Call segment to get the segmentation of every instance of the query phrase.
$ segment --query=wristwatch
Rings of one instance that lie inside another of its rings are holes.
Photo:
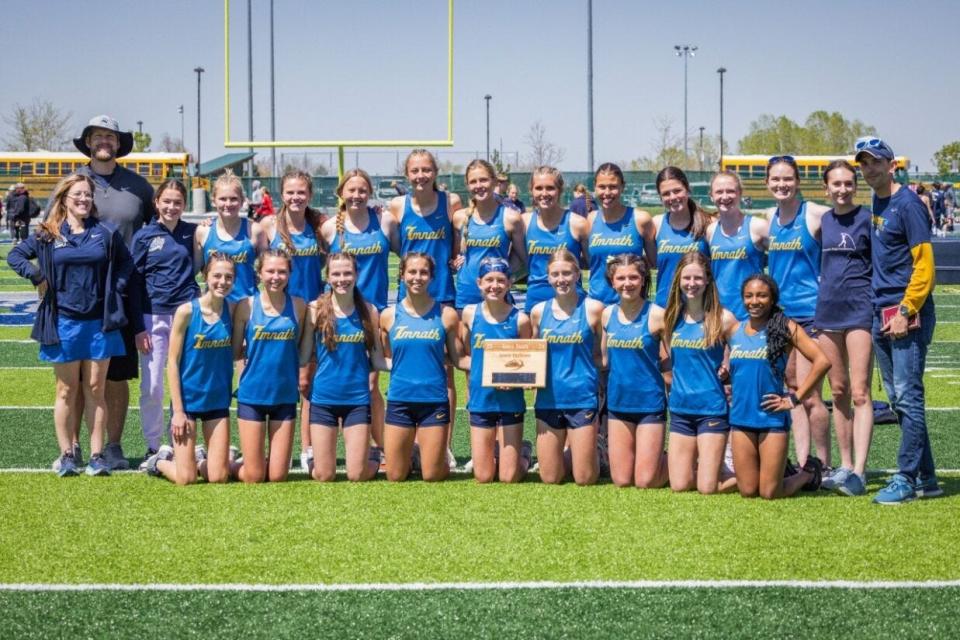
[[[906,318],[910,316],[910,308],[905,305],[901,304],[898,308],[898,314]]]

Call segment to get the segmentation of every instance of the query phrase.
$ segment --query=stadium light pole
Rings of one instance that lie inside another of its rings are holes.
[[[178,112],[180,116],[180,121],[181,127],[180,146],[185,149],[184,130],[184,105],[180,104],[178,107]]]
[[[196,176],[200,178],[201,150],[201,74],[206,70],[202,67],[198,65],[193,71],[197,74],[197,143],[196,168]]]
[[[247,0],[247,69],[248,91],[248,140],[254,140],[254,123],[253,100],[253,68],[252,45],[252,0]],[[253,160],[251,159],[247,164],[247,173],[252,179],[253,171]],[[250,147],[248,152],[253,153],[254,149]]]
[[[489,163],[490,157],[490,102],[493,96],[487,93],[484,97],[486,105],[486,159]]]
[[[719,157],[719,164],[718,168],[722,169],[723,164],[724,146],[724,75],[728,70],[722,66],[716,70],[720,79],[720,117],[719,136],[720,140]]]
[[[686,164],[688,156],[688,58],[695,57],[695,53],[699,48],[694,45],[684,44],[674,46],[675,51],[677,56],[683,58],[684,62],[684,163]]]
[[[138,132],[141,136],[143,132],[142,129],[143,122],[142,120],[138,120],[137,122],[138,128]]]
[[[274,55],[275,51],[274,44],[274,0],[270,0],[270,102],[271,140],[276,141],[275,99],[275,72]],[[276,161],[276,147],[271,147],[271,171],[274,176],[278,173]]]
[[[703,136],[705,128],[704,126],[699,126],[699,171],[703,173],[704,167],[704,155]]]
[[[592,19],[593,13],[593,4],[592,0],[588,0],[587,5],[588,14],[587,19],[587,113],[588,122],[587,131],[588,136],[587,147],[588,172],[592,173],[594,169],[594,128],[593,105],[593,23]]]

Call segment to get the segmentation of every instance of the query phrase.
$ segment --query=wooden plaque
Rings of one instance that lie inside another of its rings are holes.
[[[494,387],[542,388],[546,385],[547,341],[540,339],[491,339],[483,342],[484,358],[482,373],[482,387]]]

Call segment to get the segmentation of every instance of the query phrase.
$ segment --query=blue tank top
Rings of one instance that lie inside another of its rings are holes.
[[[388,400],[403,402],[440,403],[448,401],[445,368],[445,350],[446,332],[442,320],[442,305],[437,301],[431,310],[422,317],[413,316],[405,310],[401,301],[395,305],[395,318],[389,333],[390,348],[392,353],[392,366],[388,390]]]
[[[315,300],[323,290],[322,272],[324,257],[320,250],[313,227],[307,223],[302,234],[290,232],[290,236],[294,246],[293,250],[287,247],[278,231],[269,245],[274,249],[282,248],[290,254],[292,259],[292,268],[287,289],[290,294],[301,298],[308,302]]]
[[[369,221],[366,229],[357,233],[352,232],[345,228],[343,233],[335,234],[331,249],[332,253],[342,252],[352,254],[356,257],[358,270],[357,285],[364,299],[381,311],[387,306],[388,284],[388,260],[390,249],[389,239],[383,232],[380,219],[375,210],[368,208]]]
[[[468,304],[475,304],[481,302],[483,298],[476,283],[478,277],[480,261],[487,257],[495,257],[508,258],[510,247],[510,238],[505,228],[504,219],[504,205],[499,205],[489,223],[485,224],[475,221],[473,214],[469,217],[464,239],[466,246],[465,262],[457,274],[456,307],[461,309]]]
[[[787,225],[780,224],[779,209],[772,219],[770,226],[770,237],[768,249],[768,262],[769,274],[777,283],[780,288],[780,304],[789,318],[809,319],[815,316],[820,277],[821,257],[821,244],[810,234],[806,221],[806,202],[803,202],[793,220]]]
[[[546,340],[548,348],[546,386],[537,391],[535,405],[537,409],[596,409],[598,402],[597,387],[598,377],[593,355],[594,334],[587,320],[586,299],[582,298],[570,318],[559,320],[554,315],[552,300],[545,302],[539,325],[539,337]]]
[[[718,376],[718,371],[723,362],[724,348],[723,340],[708,347],[705,340],[704,322],[689,322],[681,315],[672,334],[670,351],[673,375],[669,403],[670,412],[700,416],[725,416],[728,410],[727,403],[722,384]]]
[[[634,220],[634,208],[627,207],[621,219],[612,223],[606,223],[601,210],[596,212],[590,234],[588,251],[590,275],[588,296],[602,302],[606,305],[619,302],[619,296],[606,281],[606,267],[609,259],[615,255],[628,254],[643,255],[643,243]]]
[[[670,289],[677,265],[682,257],[690,251],[698,251],[709,258],[709,247],[705,238],[696,239],[691,230],[687,229],[678,231],[669,224],[669,213],[664,213],[656,238],[657,244],[657,269],[655,302],[658,306],[666,307]]]
[[[738,320],[746,320],[747,313],[742,301],[741,286],[748,276],[764,271],[764,254],[755,247],[750,235],[750,217],[746,216],[734,236],[728,236],[723,233],[722,226],[718,221],[710,241],[711,266],[722,306],[731,311]]]
[[[429,296],[442,303],[453,303],[455,299],[455,291],[452,273],[449,266],[451,257],[453,232],[447,209],[448,208],[447,195],[443,192],[437,192],[437,207],[434,212],[425,217],[417,214],[412,207],[410,194],[406,196],[400,224],[401,257],[412,251],[424,252],[434,258],[436,270],[428,289]],[[406,296],[405,287],[401,280],[397,300],[402,300]]]
[[[563,210],[559,223],[553,230],[544,230],[539,223],[539,210],[533,210],[526,233],[527,268],[528,272],[525,310],[528,314],[537,303],[552,299],[555,294],[549,283],[547,265],[550,255],[557,247],[565,246],[579,262],[581,255],[581,244],[574,236],[570,227],[571,210]],[[577,286],[578,293],[582,293],[582,285],[578,281]]]
[[[224,304],[220,318],[213,324],[204,321],[198,298],[191,302],[191,318],[187,327],[179,363],[182,401],[187,412],[198,413],[228,408],[232,401],[233,353],[231,344],[232,328],[228,305]]]
[[[204,264],[207,262],[207,258],[211,252],[216,251],[229,256],[235,265],[235,279],[233,288],[227,298],[228,302],[235,303],[254,294],[257,290],[254,268],[256,252],[249,236],[249,223],[247,219],[241,219],[241,225],[237,234],[230,240],[223,240],[218,236],[219,220],[215,220],[209,229],[203,248]]]
[[[261,405],[296,404],[299,398],[298,377],[299,370],[298,351],[298,327],[294,303],[290,295],[286,294],[283,311],[277,316],[269,316],[263,310],[260,295],[253,295],[250,318],[245,331],[246,347],[246,363],[240,378],[237,396],[239,401],[246,404]]]
[[[872,275],[871,246],[872,212],[864,207],[859,207],[846,214],[838,215],[832,210],[826,213],[822,220],[821,239],[822,243],[821,278],[815,318],[817,328],[836,331],[854,328],[871,329],[873,315],[871,279]]]
[[[765,328],[752,336],[746,334],[747,322],[742,322],[729,341],[730,351],[729,365],[731,374],[732,396],[729,419],[731,425],[758,429],[788,427],[790,423],[789,412],[773,413],[764,411],[760,405],[764,394],[784,394],[784,374],[787,358],[783,354],[777,363],[779,371],[775,373],[767,359],[767,334]]]
[[[358,311],[356,309],[347,317],[336,317],[336,349],[329,351],[324,343],[321,331],[315,331],[315,349],[317,368],[313,381],[310,402],[319,405],[365,405],[370,403],[369,381],[370,363],[362,324]]]
[[[484,358],[484,342],[488,339],[518,339],[518,309],[512,309],[503,323],[494,323],[487,320],[483,312],[483,304],[477,304],[475,310],[471,330],[471,366],[469,374],[469,398],[467,407],[470,412],[490,412],[517,413],[525,411],[525,403],[523,390],[518,388],[504,391],[482,386],[482,373]]]
[[[606,344],[609,368],[607,388],[607,405],[610,410],[628,413],[654,413],[664,411],[666,403],[664,382],[659,366],[660,338],[649,332],[649,320],[651,303],[646,301],[634,321],[623,322],[620,317],[621,310],[618,304],[613,306],[606,326],[607,340]]]

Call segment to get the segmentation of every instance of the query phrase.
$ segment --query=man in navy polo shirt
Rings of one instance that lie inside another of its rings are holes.
[[[117,121],[110,116],[101,115],[93,118],[73,142],[77,149],[90,158],[90,163],[77,171],[92,178],[95,186],[94,196],[99,218],[116,226],[130,250],[134,233],[154,217],[153,189],[146,179],[134,172],[118,165],[117,159],[131,153],[133,146],[133,133],[121,131]],[[112,358],[108,369],[105,393],[107,402],[107,443],[102,454],[112,469],[124,469],[129,466],[120,444],[129,402],[129,380],[137,378],[139,369],[138,348],[146,348],[142,313],[140,309],[128,310],[128,325],[122,331],[126,352],[126,356]],[[154,453],[148,450],[147,456]]]
[[[873,190],[872,280],[874,300],[873,340],[884,387],[898,417],[901,429],[901,442],[898,457],[898,471],[874,499],[875,504],[892,505],[943,494],[936,479],[934,462],[925,419],[925,401],[923,379],[927,349],[933,335],[936,319],[932,294],[935,278],[935,273],[929,221],[925,206],[916,194],[892,180],[897,164],[892,148],[880,138],[866,137],[856,141],[856,158],[865,180]],[[911,329],[910,324],[918,317],[921,326]]]

